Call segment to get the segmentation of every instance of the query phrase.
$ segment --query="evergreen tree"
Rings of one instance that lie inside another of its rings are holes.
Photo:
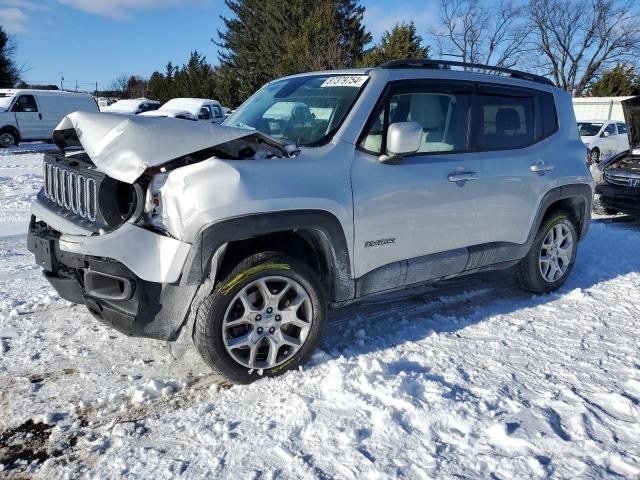
[[[156,71],[151,76],[148,83],[149,98],[157,100],[164,104],[167,101],[171,98],[170,93],[167,87],[167,80],[165,76],[161,73]]]
[[[173,90],[176,97],[205,98],[213,98],[215,95],[215,81],[213,69],[206,61],[206,57],[200,55],[197,51],[193,51],[187,64],[183,65],[182,68],[175,73],[175,87]]]
[[[0,88],[9,88],[14,86],[19,79],[20,74],[19,70],[14,61],[15,46],[12,40],[0,25]]]
[[[640,94],[640,77],[635,72],[633,67],[625,64],[620,64],[613,68],[603,73],[602,77],[597,81],[591,85],[589,92],[590,96],[600,97],[619,96],[632,96]]]
[[[364,9],[357,0],[317,0],[313,2],[305,0],[224,0],[233,15],[229,18],[222,17],[225,31],[218,31],[219,41],[213,40],[221,49],[219,54],[220,68],[218,74],[217,91],[220,98],[226,103],[235,107],[268,81],[284,75],[312,70],[355,66],[362,58],[364,46],[371,38],[362,24]]]
[[[380,43],[366,52],[362,61],[362,65],[372,67],[377,66],[385,62],[398,59],[423,59],[428,58],[429,52],[429,46],[422,47],[422,37],[417,35],[414,23],[398,23],[392,29],[385,32],[382,37]]]

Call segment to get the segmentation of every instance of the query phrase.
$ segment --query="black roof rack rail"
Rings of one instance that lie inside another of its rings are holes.
[[[384,63],[379,66],[380,68],[391,69],[416,68],[439,69],[450,69],[450,67],[457,67],[470,68],[508,74],[513,78],[527,80],[554,86],[553,82],[547,78],[542,76],[503,67],[493,66],[481,64],[456,61],[429,59],[405,59],[403,60],[395,60]]]

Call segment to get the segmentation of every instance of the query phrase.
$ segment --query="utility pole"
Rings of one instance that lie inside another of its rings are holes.
[[[59,75],[61,75],[61,79],[60,86],[61,91],[64,91],[64,78],[62,73]]]
[[[77,94],[78,90],[78,82],[76,79],[75,91]]]
[[[97,98],[98,94],[98,83],[96,80],[95,85],[95,95]]]

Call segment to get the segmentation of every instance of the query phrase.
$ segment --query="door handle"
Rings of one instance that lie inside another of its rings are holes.
[[[473,172],[461,172],[459,173],[453,173],[448,175],[449,182],[465,182],[479,179],[477,173]]]
[[[42,115],[43,114],[39,113],[39,119],[42,120]]]
[[[540,160],[530,166],[530,171],[536,173],[544,173],[550,171],[551,171],[555,168],[552,164],[548,164],[543,161],[544,160]]]

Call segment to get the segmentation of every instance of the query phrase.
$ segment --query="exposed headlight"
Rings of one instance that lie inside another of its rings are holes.
[[[162,188],[166,182],[168,175],[166,174],[158,174],[153,176],[148,186],[147,190],[144,215],[143,218],[147,224],[164,231],[168,230],[168,226],[166,210],[163,207],[163,201]]]

